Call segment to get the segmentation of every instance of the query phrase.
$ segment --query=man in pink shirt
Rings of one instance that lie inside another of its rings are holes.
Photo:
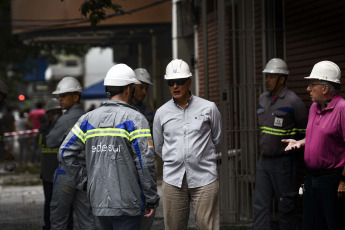
[[[338,197],[345,191],[345,171],[344,167],[345,155],[345,100],[337,94],[341,91],[341,82],[340,84],[341,73],[340,69],[335,63],[328,61],[322,61],[314,65],[313,69],[309,77],[305,77],[309,82],[307,90],[313,103],[310,108],[308,122],[305,139],[299,140],[287,139],[282,141],[288,143],[285,151],[291,151],[297,148],[305,147],[304,156],[305,164],[308,170],[304,182],[303,205],[303,226],[305,230],[344,229]]]
[[[39,101],[36,105],[36,108],[31,111],[28,115],[28,121],[29,127],[31,127],[33,129],[38,129],[40,126],[42,117],[45,115],[45,110],[43,108],[43,104],[40,102]]]
[[[36,108],[32,110],[31,111],[28,115],[27,119],[28,127],[32,129],[39,129],[41,125],[42,121],[44,121],[45,115],[45,111],[43,108],[43,103],[39,102],[36,103]],[[35,163],[40,162],[38,148],[38,136],[36,135],[32,141],[31,154],[31,163]]]

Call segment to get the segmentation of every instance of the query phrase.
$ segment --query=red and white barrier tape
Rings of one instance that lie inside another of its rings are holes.
[[[33,129],[31,130],[25,130],[21,131],[11,132],[4,133],[4,137],[15,136],[26,134],[38,133],[40,131],[37,129]]]

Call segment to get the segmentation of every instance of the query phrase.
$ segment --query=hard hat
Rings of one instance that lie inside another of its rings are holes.
[[[108,71],[104,80],[104,85],[107,86],[125,86],[131,84],[142,84],[136,78],[136,76],[134,72],[130,67],[125,64],[117,64],[112,67]]]
[[[56,90],[51,94],[61,94],[71,92],[82,92],[82,88],[80,83],[79,82],[79,81],[72,77],[64,77],[58,84]]]
[[[0,93],[6,94],[7,96],[8,92],[8,88],[7,85],[0,80]]]
[[[261,72],[265,73],[282,74],[288,75],[289,73],[286,62],[284,60],[277,58],[273,58],[267,63],[265,69]]]
[[[189,67],[187,63],[180,59],[177,59],[173,60],[167,65],[166,70],[165,79],[167,80],[171,79],[188,78],[192,76]]]
[[[146,69],[142,68],[138,68],[134,70],[136,77],[140,82],[142,82],[146,83],[150,85],[153,85],[153,83],[152,83],[150,75]]]
[[[303,78],[308,79],[315,79],[327,81],[336,83],[340,84],[341,72],[339,66],[334,63],[330,61],[322,61],[315,64],[311,72],[310,76],[306,77]]]
[[[46,104],[45,108],[45,112],[49,112],[48,111],[56,109],[60,109],[61,107],[59,101],[55,98],[53,98],[49,100]]]

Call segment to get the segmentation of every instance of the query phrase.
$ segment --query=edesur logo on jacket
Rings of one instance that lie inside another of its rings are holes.
[[[116,147],[113,145],[102,145],[102,143],[101,143],[96,146],[93,145],[92,148],[92,153],[108,152],[112,152],[116,153],[121,151],[121,145],[120,145]]]

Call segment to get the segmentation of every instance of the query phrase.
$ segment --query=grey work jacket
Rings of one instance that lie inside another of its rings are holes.
[[[75,105],[74,105],[65,112],[58,120],[55,125],[50,131],[48,135],[46,137],[46,146],[49,148],[56,148],[60,147],[60,146],[67,135],[71,129],[80,117],[85,113],[83,109],[81,104],[77,104]]]
[[[282,92],[273,100],[271,95],[268,91],[260,95],[257,112],[258,122],[261,130],[260,139],[261,154],[267,156],[278,156],[288,154],[285,150],[286,144],[281,142],[282,139],[296,139],[298,140],[304,137],[308,118],[306,108],[302,100],[293,92],[284,87]]]
[[[73,179],[78,187],[82,187],[86,182],[86,178],[82,172],[82,166],[78,163],[77,156],[80,151],[85,150],[85,154],[87,177],[87,192],[91,205],[94,216],[137,216],[142,214],[146,204],[158,206],[159,198],[157,191],[155,172],[154,149],[148,123],[144,116],[133,107],[123,101],[115,100],[103,102],[102,106],[82,116],[70,132],[61,146],[59,152],[59,157],[65,169],[69,175],[73,175]]]

